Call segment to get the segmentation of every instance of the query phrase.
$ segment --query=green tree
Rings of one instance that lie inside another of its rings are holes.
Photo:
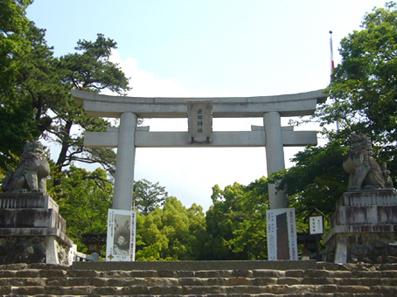
[[[59,205],[61,214],[67,223],[67,233],[70,237],[78,246],[79,251],[88,251],[83,241],[84,234],[106,234],[107,222],[107,214],[108,210],[111,206],[113,188],[107,177],[106,171],[99,168],[91,172],[84,169],[71,166],[69,170],[62,172],[53,171],[59,176],[55,178],[61,182],[54,184],[50,182],[48,186],[48,193],[55,199]]]
[[[332,80],[328,89],[330,100],[321,111],[320,118],[323,124],[327,124],[338,121],[341,129],[337,135],[330,135],[335,138],[344,139],[352,132],[361,132],[371,137],[377,147],[376,153],[381,160],[390,162],[392,172],[395,176],[397,169],[397,158],[394,157],[397,152],[397,66],[397,4],[389,1],[384,8],[376,8],[371,12],[365,15],[360,30],[354,31],[342,40],[339,51],[342,59],[332,76]]]
[[[82,109],[70,96],[70,90],[74,88],[98,93],[104,90],[107,90],[121,94],[128,90],[128,80],[118,65],[115,64],[110,61],[111,50],[116,49],[116,42],[109,38],[105,38],[103,34],[98,34],[95,41],[80,40],[77,42],[76,53],[64,55],[57,60],[56,65],[59,77],[59,83],[63,85],[67,91],[65,99],[60,104],[52,106],[51,110],[55,115],[52,120],[54,124],[47,130],[50,134],[55,136],[55,140],[62,146],[56,162],[58,169],[70,165],[73,161],[77,161],[87,163],[99,163],[107,169],[112,170],[115,160],[115,156],[112,150],[101,148],[88,148],[84,147],[81,135],[73,134],[73,126],[77,125],[87,130],[94,131],[103,131],[109,124],[102,119],[88,116]]]
[[[0,2],[0,71],[0,123],[3,128],[0,134],[0,167],[6,170],[14,166],[25,142],[42,137],[48,140],[52,139],[58,143],[61,147],[59,154],[56,158],[56,168],[59,170],[75,161],[90,163],[99,163],[112,172],[115,159],[114,151],[107,149],[95,149],[83,147],[82,137],[77,133],[73,133],[78,127],[95,131],[103,131],[108,125],[104,120],[88,117],[79,105],[74,102],[70,95],[70,89],[75,88],[95,92],[107,90],[121,94],[128,89],[128,80],[118,65],[114,64],[110,60],[111,51],[116,48],[116,42],[99,34],[94,42],[83,40],[78,41],[75,53],[55,58],[51,49],[47,44],[45,38],[45,30],[39,29],[26,16],[26,8],[32,2],[28,0],[5,0]]]
[[[285,188],[289,198],[290,207],[295,207],[297,220],[301,223],[307,226],[306,220],[311,214],[320,212],[329,217],[334,211],[336,201],[346,189],[347,185],[347,175],[343,170],[342,164],[344,159],[347,154],[347,148],[337,141],[332,141],[321,147],[309,147],[295,156],[292,161],[296,163],[294,166],[279,175],[283,176],[280,187]]]
[[[160,186],[158,182],[153,183],[145,179],[135,181],[133,188],[134,205],[138,210],[144,214],[147,214],[152,211],[157,207],[162,206],[168,194],[164,186]]]
[[[256,259],[263,259],[267,257],[266,242],[266,210],[270,208],[267,193],[267,181],[264,177],[246,186],[236,183],[226,187],[222,190],[217,184],[213,188],[212,200],[213,204],[207,212],[206,217],[207,239],[203,250],[204,254],[200,257],[208,259],[237,259],[241,260]]]
[[[44,31],[37,28],[27,18],[25,14],[26,8],[32,1],[23,1],[5,0],[0,2],[0,122],[2,129],[0,135],[0,167],[7,170],[15,164],[26,140],[31,140],[38,137],[48,124],[48,117],[41,113],[41,106],[51,98],[56,98],[60,93],[59,85],[53,75],[53,61],[51,49],[47,46],[44,36]]]
[[[339,122],[339,130],[324,129],[324,133],[330,140],[324,147],[306,148],[304,152],[297,154],[294,159],[297,164],[285,172],[281,185],[287,190],[290,198],[290,204],[298,209],[297,213],[301,219],[317,209],[329,216],[335,208],[335,202],[346,189],[347,177],[343,170],[342,164],[347,155],[349,135],[353,132],[363,133],[371,137],[374,143],[374,152],[379,162],[387,162],[393,178],[397,175],[397,111],[397,12],[395,3],[390,2],[383,8],[377,8],[365,15],[360,30],[354,31],[341,41],[340,52],[342,59],[332,76],[332,80],[327,90],[330,98],[321,108],[316,116],[324,127],[335,122]]]
[[[137,252],[136,254],[137,260],[148,260],[152,261],[157,260],[191,260],[198,259],[198,253],[201,249],[202,237],[205,230],[205,221],[204,214],[201,207],[194,204],[189,208],[184,207],[180,201],[174,197],[167,197],[162,208],[158,207],[146,215],[139,214],[137,221]]]

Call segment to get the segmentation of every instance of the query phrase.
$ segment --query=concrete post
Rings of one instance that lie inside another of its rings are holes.
[[[131,210],[132,202],[132,194],[134,175],[135,149],[135,133],[137,121],[137,116],[130,112],[124,112],[120,118],[120,125],[118,131],[118,138],[116,166],[116,172],[114,189],[113,206],[114,209],[118,209]]]
[[[268,176],[278,171],[285,169],[284,156],[282,134],[280,114],[277,112],[269,112],[264,114],[264,125],[266,141],[266,154],[267,168]],[[288,200],[286,194],[282,191],[276,191],[277,184],[269,184],[269,193],[270,207],[271,209],[284,208],[288,208]]]

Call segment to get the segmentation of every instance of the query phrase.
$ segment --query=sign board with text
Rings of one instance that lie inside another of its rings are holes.
[[[314,217],[310,217],[309,220],[310,234],[322,234],[323,232],[323,217],[321,216],[312,216]]]
[[[283,208],[281,209],[273,209],[267,211],[267,238],[268,256],[268,260],[298,260],[297,236],[296,232],[295,213],[295,208]]]

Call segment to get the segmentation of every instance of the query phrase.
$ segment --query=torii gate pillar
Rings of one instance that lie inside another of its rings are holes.
[[[273,173],[285,169],[282,132],[281,125],[281,121],[279,112],[268,112],[264,114],[264,125],[266,141],[266,152],[267,172],[268,177]],[[288,199],[284,191],[281,190],[277,190],[277,184],[268,184],[268,189],[270,204],[270,209],[287,208],[288,206]]]
[[[133,187],[135,159],[135,132],[137,124],[137,117],[134,113],[128,112],[121,113],[120,124],[118,131],[118,138],[115,183],[113,203],[112,208],[117,209],[131,210]]]

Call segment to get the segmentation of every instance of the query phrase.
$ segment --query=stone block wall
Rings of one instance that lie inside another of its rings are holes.
[[[395,189],[382,189],[380,190],[349,192],[344,193],[337,203],[335,212],[331,219],[331,230],[325,235],[326,251],[326,259],[337,263],[356,262],[385,263],[383,262],[397,262],[397,193]]]
[[[75,247],[72,241],[66,236],[66,221],[60,216],[58,205],[50,197],[37,192],[38,193],[0,193],[0,264],[19,263],[40,263],[63,264],[71,264],[72,258],[71,254]]]

